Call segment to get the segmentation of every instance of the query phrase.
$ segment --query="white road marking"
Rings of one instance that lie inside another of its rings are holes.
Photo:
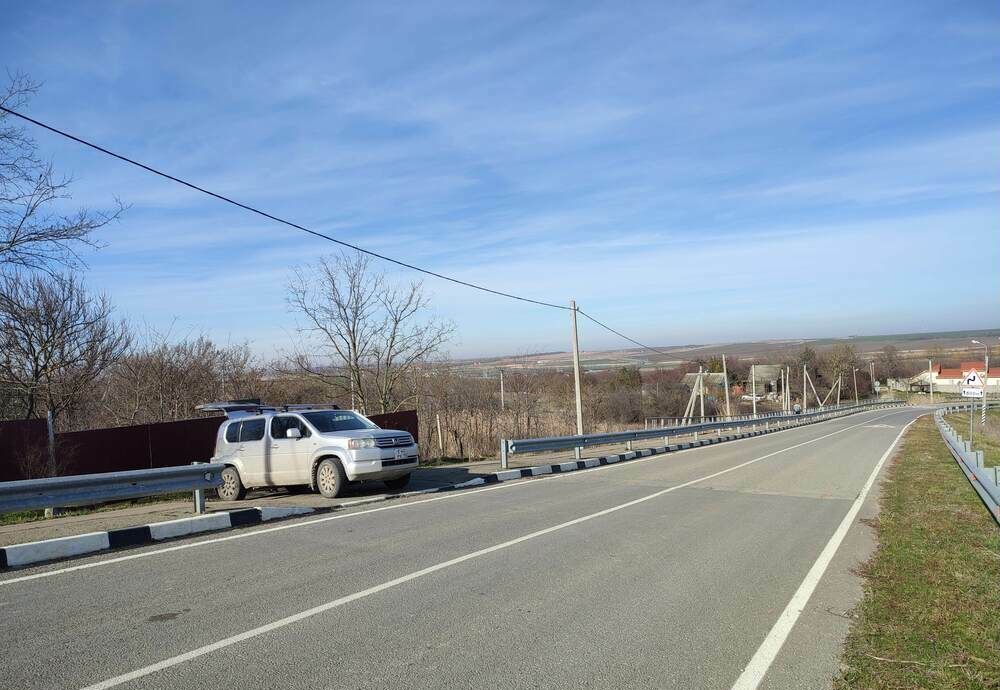
[[[82,690],[105,690],[158,672],[281,628],[459,564],[506,549],[530,540],[638,505],[676,491],[729,473],[794,449],[809,445],[863,425],[863,423],[841,429],[755,458],[726,469],[658,491],[642,497],[543,529],[427,567],[355,593],[336,599],[301,612],[135,670],[86,687]],[[874,478],[870,478],[863,491],[864,495]],[[888,450],[876,469],[876,474],[888,454]]]
[[[143,558],[281,531],[305,527],[336,520],[358,517],[391,510],[396,510],[439,501],[465,498],[479,493],[520,487],[537,486],[542,482],[563,479],[569,479],[593,472],[631,467],[644,462],[659,460],[679,454],[718,446],[702,446],[633,460],[628,462],[599,466],[570,473],[553,475],[522,482],[506,482],[480,489],[447,493],[431,498],[379,507],[374,509],[297,521],[266,528],[243,531],[228,535],[184,543],[174,546],[142,551],[23,576],[0,579],[0,587],[17,583],[45,578]],[[897,411],[845,428],[813,440],[819,440],[828,436],[855,428],[901,412]],[[734,444],[764,438],[759,436],[735,440],[728,444]],[[803,427],[793,427],[782,431],[807,428]]]
[[[763,642],[733,686],[731,690],[756,690],[781,649],[848,532],[885,463],[906,431],[917,420],[915,419],[905,425],[875,467],[846,515],[826,545]]]

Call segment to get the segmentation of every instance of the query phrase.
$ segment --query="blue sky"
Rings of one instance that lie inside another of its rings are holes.
[[[497,289],[562,303],[574,297],[582,308],[638,339],[653,345],[995,327],[1000,273],[1000,4],[985,1],[956,3],[726,3],[309,3],[11,3],[0,28],[0,64],[45,83],[28,113],[213,189],[345,240]],[[204,332],[221,341],[248,341],[264,356],[289,348],[298,335],[283,297],[291,268],[335,248],[39,132],[41,150],[75,178],[73,203],[101,208],[116,195],[132,205],[122,222],[101,232],[106,248],[87,256],[89,284],[110,294],[122,315],[179,333]],[[438,314],[457,323],[454,356],[568,349],[568,315],[426,279]],[[582,323],[582,348],[594,349],[626,345],[614,336]]]

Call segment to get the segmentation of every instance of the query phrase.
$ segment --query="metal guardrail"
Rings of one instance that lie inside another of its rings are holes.
[[[1000,524],[1000,467],[985,468],[983,451],[973,449],[970,442],[965,440],[944,418],[944,414],[974,410],[981,410],[982,403],[959,405],[947,405],[936,410],[934,414],[936,424],[951,453],[982,500],[995,520]],[[989,402],[988,407],[995,408],[1000,404]]]
[[[195,512],[204,512],[204,490],[222,485],[221,473],[225,465],[213,463],[160,468],[3,482],[0,482],[0,513],[47,508],[88,505],[117,500],[184,491],[195,491]]]
[[[576,449],[602,445],[624,443],[659,438],[663,438],[666,444],[671,436],[725,429],[734,429],[773,423],[813,421],[823,418],[878,408],[904,405],[902,402],[893,401],[844,406],[828,406],[815,411],[798,414],[780,414],[770,413],[742,419],[731,419],[722,421],[619,432],[526,439],[500,439],[501,468],[507,469],[510,455],[514,454]]]
[[[648,417],[644,418],[644,428],[660,428],[682,426],[688,426],[695,424],[706,422],[739,421],[743,421],[753,419],[753,415],[714,415],[703,417],[692,417],[664,416]],[[786,413],[778,411],[757,414],[757,419],[766,419],[785,415]]]

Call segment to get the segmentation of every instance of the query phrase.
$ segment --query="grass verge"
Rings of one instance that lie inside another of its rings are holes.
[[[1000,410],[989,409],[987,412],[985,428],[981,423],[981,413],[977,410],[974,416],[974,425],[973,448],[984,451],[984,466],[1000,466]],[[945,415],[945,420],[966,440],[969,435],[969,412]]]
[[[1000,531],[946,448],[929,414],[916,422],[906,436],[884,483],[877,529],[880,547],[861,572],[865,580],[865,594],[845,646],[841,675],[833,682],[836,689],[1000,689]]]

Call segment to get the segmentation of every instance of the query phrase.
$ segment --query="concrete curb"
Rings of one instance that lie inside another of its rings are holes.
[[[144,545],[168,539],[241,526],[252,525],[271,520],[302,515],[315,512],[313,508],[287,507],[263,507],[234,510],[151,524],[59,538],[8,546],[0,548],[0,568],[22,567],[47,561],[52,561],[124,547]]]
[[[784,431],[827,420],[815,420],[779,427],[765,428],[721,436],[709,436],[690,442],[637,450],[613,455],[501,471],[456,484],[357,500],[324,508],[284,507],[259,507],[234,510],[127,528],[72,536],[4,547],[0,548],[0,570],[73,557],[117,548],[143,545],[172,538],[257,524],[261,522],[319,512],[323,513],[346,508],[428,494],[452,491],[533,477],[577,471],[673,452]]]

